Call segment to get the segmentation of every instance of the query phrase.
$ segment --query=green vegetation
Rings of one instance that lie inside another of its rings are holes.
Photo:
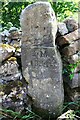
[[[0,119],[2,117],[3,118],[7,118],[9,120],[33,120],[31,119],[35,118],[33,119],[38,118],[36,119],[41,120],[41,117],[37,115],[33,112],[28,109],[26,109],[24,113],[18,112],[12,111],[14,110],[6,109],[0,109]]]
[[[5,2],[0,3],[1,6],[0,11],[2,17],[0,18],[0,22],[2,25],[3,31],[4,29],[8,29],[13,26],[14,26],[19,28],[20,26],[20,20],[19,22],[21,12],[26,6],[35,2],[36,1],[38,0],[27,0],[27,2],[9,2],[3,3]],[[64,2],[61,0],[58,1],[60,2],[56,1],[58,2],[52,2],[52,0],[47,0],[51,3],[53,10],[54,8],[55,14],[56,12],[57,19],[58,21],[62,21],[63,20],[67,17],[73,16],[74,18],[78,19],[78,13],[77,15],[78,9],[78,3],[76,2],[68,2],[64,1]]]
[[[16,112],[12,110],[8,109],[0,109],[0,118],[5,118],[5,120],[7,119],[10,120],[42,120],[42,118],[33,112],[28,109],[24,110],[26,111],[22,113],[20,112]],[[80,99],[74,102],[68,102],[64,103],[64,106],[62,110],[62,113],[66,112],[67,110],[70,112],[67,112],[66,116],[63,117],[68,117],[68,119],[73,120],[75,119],[75,117],[79,119],[80,119],[79,115],[80,117],[80,108],[79,110],[80,106]],[[74,107],[75,108],[79,108],[75,110],[70,110]]]
[[[80,65],[80,61],[75,62],[77,63],[71,64],[70,64],[64,67],[63,72],[64,75],[68,75],[71,81],[73,78],[75,73],[75,69],[79,66],[77,65]],[[76,71],[79,73],[80,73],[80,71]]]

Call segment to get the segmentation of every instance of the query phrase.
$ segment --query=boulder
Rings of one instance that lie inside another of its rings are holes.
[[[51,6],[48,2],[37,2],[33,4],[28,6],[22,11],[21,15],[20,20],[22,31],[22,52],[21,56],[22,62],[22,69],[23,75],[26,80],[28,83],[28,93],[32,98],[33,101],[32,106],[34,112],[35,112],[44,118],[48,119],[49,117],[50,116],[54,118],[60,114],[62,108],[64,97],[63,85],[62,74],[62,64],[60,55],[55,45],[55,38],[57,30],[57,26],[55,14]]]
[[[80,87],[76,88],[70,88],[70,86],[66,83],[65,82],[65,87],[66,89],[65,90],[68,96],[68,100],[69,99],[74,102],[77,101],[79,101],[80,99]],[[77,107],[78,110],[79,108],[79,106],[75,106]]]
[[[78,73],[72,73],[74,74],[72,79],[71,80],[69,76],[64,76],[64,80],[72,90],[74,88],[79,88],[80,86],[80,74]]]
[[[76,20],[73,19],[75,18],[66,18],[68,19],[64,20],[64,24],[65,23],[67,27],[69,32],[72,32],[79,28],[80,26]]]
[[[11,57],[15,51],[15,48],[14,47],[7,44],[2,44],[1,42],[0,47],[0,62],[2,62],[7,59]]]
[[[76,41],[70,44],[69,46],[65,47],[61,50],[63,56],[64,55],[65,57],[69,57],[68,58],[73,55],[80,51],[80,40]]]
[[[68,58],[67,57],[65,58],[66,62],[69,62],[69,64],[74,64],[78,61],[80,61],[80,55],[79,57],[78,53],[77,53],[73,55]]]
[[[68,30],[65,23],[61,22],[59,22],[57,26],[58,26],[57,34],[57,38],[58,37],[62,35],[64,35],[68,33]]]
[[[75,31],[63,36],[57,38],[56,41],[59,46],[66,45],[67,44],[71,44],[71,42],[75,41],[79,39],[80,39],[80,28],[76,30]]]

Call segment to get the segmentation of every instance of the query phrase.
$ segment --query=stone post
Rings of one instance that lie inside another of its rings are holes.
[[[22,30],[22,53],[21,57],[22,61],[22,69],[24,78],[25,78],[28,83],[28,93],[32,98],[33,102],[32,107],[33,107],[33,111],[40,115],[44,117],[44,118],[49,116],[50,115],[54,118],[60,114],[62,108],[64,96],[63,86],[62,75],[62,65],[60,55],[56,48],[55,44],[55,40],[57,29],[57,24],[55,14],[52,8],[51,7],[50,3],[46,2],[37,2],[33,4],[26,7],[22,12],[20,17],[20,21]]]

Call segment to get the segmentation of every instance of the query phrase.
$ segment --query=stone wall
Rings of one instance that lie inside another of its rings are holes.
[[[63,62],[63,73],[64,71],[63,77],[65,85],[65,89],[68,95],[72,101],[78,100],[80,97],[80,25],[72,18],[68,18],[70,19],[67,19],[61,23],[58,24],[58,31],[56,40],[56,44],[58,45],[62,58]],[[72,75],[72,79],[71,77]]]

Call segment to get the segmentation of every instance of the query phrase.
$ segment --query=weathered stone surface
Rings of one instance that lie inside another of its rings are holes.
[[[9,60],[2,65],[0,67],[0,98],[2,99],[2,103],[0,104],[2,104],[2,108],[6,108],[5,109],[7,108],[11,109],[15,111],[19,111],[18,112],[24,109],[24,104],[26,103],[27,105],[27,97],[26,93],[27,95],[27,88],[26,90],[27,83],[24,87],[22,80],[23,82],[22,77],[22,76],[19,70],[18,69],[18,65],[16,61],[16,60],[11,57]]]
[[[45,2],[38,2],[32,5],[31,5],[24,9],[21,15],[21,19],[22,35],[22,56],[21,54],[22,61],[23,75],[26,80],[29,84],[28,85],[28,94],[32,97],[33,101],[33,110],[42,116],[48,118],[49,114],[50,114],[54,117],[59,115],[57,114],[60,114],[62,108],[61,107],[63,103],[64,95],[63,91],[62,74],[62,67],[60,55],[57,51],[56,47],[55,46],[55,37],[57,29],[56,20],[54,13],[49,3]]]
[[[11,35],[7,37],[9,38],[8,43],[11,45],[15,45],[15,44],[20,46],[21,34],[22,34],[21,31],[17,30],[19,29],[15,27],[11,27],[9,31],[10,34]]]
[[[73,32],[74,30],[78,29],[79,26],[80,28],[80,25],[76,22],[78,21],[74,20],[74,18],[69,18],[67,19],[63,22],[67,24],[66,25],[67,27],[69,32]]]
[[[78,61],[80,61],[80,56],[77,54],[79,53],[75,54],[71,56],[68,58],[66,56],[66,60],[65,58],[66,62],[70,62],[68,63],[73,64],[77,62]]]
[[[79,39],[80,39],[80,28],[76,30],[75,31],[68,34],[60,37],[56,39],[58,45],[61,46],[65,44],[70,44],[70,43]]]
[[[57,116],[59,111],[60,113],[60,109],[59,106],[62,105],[63,99],[63,91],[62,82],[61,71],[62,73],[61,61],[57,52],[55,49],[56,48],[35,48],[31,49],[26,47],[22,47],[22,53],[27,53],[22,55],[23,74],[27,82],[29,83],[28,90],[29,95],[32,96],[34,102],[33,105],[38,108],[44,109],[45,111],[48,110],[48,112],[52,112],[53,115],[57,114]]]
[[[1,62],[7,59],[12,56],[15,51],[15,48],[9,45],[5,44],[0,44],[0,62]]]
[[[56,19],[55,14],[49,3],[45,2],[47,3],[43,2],[45,3],[39,2],[41,3],[37,3],[36,5],[36,3],[31,6],[30,5],[22,11],[21,17],[21,21],[22,33],[23,41],[22,39],[22,43],[26,42],[24,43],[28,46],[33,46],[37,45],[42,46],[42,45],[47,47],[47,46],[51,47],[49,46],[55,46],[55,37],[57,30]]]
[[[26,96],[27,92],[26,87],[22,85],[24,84],[18,79],[17,80],[13,81],[15,80],[9,82],[8,80],[5,84],[4,81],[2,85],[0,85],[0,95],[2,99],[2,108],[9,109],[11,109],[15,111],[19,111],[17,112],[24,110],[24,104],[26,103],[27,105],[27,94]],[[1,89],[2,86],[2,91]]]
[[[68,75],[67,78],[65,75],[64,77],[64,81],[69,85],[72,90],[72,88],[76,88],[80,87],[80,74],[78,73],[74,73],[74,75],[71,81]]]
[[[59,24],[58,22],[58,28],[57,33],[58,31],[57,36],[59,36],[64,35],[68,33],[68,30],[65,23],[60,22]]]
[[[66,84],[65,85],[66,89],[65,89],[68,95],[68,100],[70,97],[71,100],[75,102],[75,101],[80,100],[80,87],[76,88],[73,88],[73,89],[68,86],[70,85]]]
[[[20,72],[18,70],[18,65],[16,61],[6,61],[8,62],[4,62],[6,63],[0,66],[0,78],[5,77],[7,78],[7,76],[10,77],[8,76],[14,75]]]
[[[67,57],[69,57],[73,55],[79,51],[80,51],[80,40],[76,41],[70,44],[70,45],[66,47],[61,50],[62,54],[63,55]]]

